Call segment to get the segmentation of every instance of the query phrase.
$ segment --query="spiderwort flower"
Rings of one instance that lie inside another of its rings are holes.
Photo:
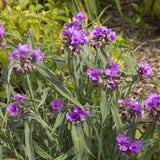
[[[119,147],[120,150],[123,151],[127,151],[130,145],[130,142],[128,141],[129,137],[126,137],[126,136],[122,134],[118,134],[117,136],[117,140]]]
[[[152,76],[152,68],[150,68],[148,63],[144,63],[143,65],[142,63],[141,69],[142,67],[143,74],[147,76]]]
[[[42,54],[41,53],[40,49],[38,47],[37,49],[33,49],[33,56],[34,56],[36,60],[41,61],[43,58],[44,60],[44,55]]]
[[[24,55],[27,56],[31,50],[31,47],[26,44],[23,44],[23,46],[20,42],[18,45],[19,48],[18,49],[20,55]]]
[[[27,95],[26,94],[23,96],[20,94],[18,93],[14,95],[14,99],[17,101],[21,102]]]
[[[149,98],[148,98],[144,100],[144,104],[146,107],[147,108],[152,108],[156,106],[159,100],[159,96],[157,94],[153,93],[151,93]]]
[[[84,13],[82,12],[80,12],[76,14],[76,17],[79,19],[86,19],[86,17]]]
[[[3,27],[5,23],[3,22],[4,23],[0,24],[0,36],[3,36],[4,35],[4,31],[5,31]]]
[[[99,75],[101,72],[101,70],[99,69],[91,69],[89,68],[87,72],[87,74],[89,77],[90,78],[93,80],[97,80]]]
[[[17,104],[15,101],[13,104],[9,104],[7,107],[7,109],[10,113],[11,116],[15,116],[16,115],[18,111]]]
[[[136,141],[132,143],[131,144],[129,148],[130,150],[136,152],[138,156],[139,152],[140,154],[140,149],[142,145],[141,141],[139,140]]]
[[[56,100],[52,103],[53,109],[57,109],[61,111],[62,109],[61,108],[63,104],[63,101],[59,99]]]
[[[93,31],[91,31],[89,35],[91,38],[95,38],[101,35],[102,35],[100,28],[96,25],[95,27],[94,25]]]
[[[87,117],[85,116],[89,114],[89,110],[88,110],[84,108],[85,111],[82,110],[79,106],[75,106],[74,108],[74,112],[78,114],[80,117],[81,118]]]
[[[78,120],[79,116],[78,117],[78,113],[73,112],[71,113],[67,112],[66,114],[66,118],[71,121],[74,121]]]

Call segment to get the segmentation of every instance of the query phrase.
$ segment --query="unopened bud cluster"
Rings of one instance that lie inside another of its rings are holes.
[[[12,61],[12,59],[16,59],[19,60],[17,64],[15,65],[13,69],[16,74],[20,73],[31,72],[36,69],[35,65],[35,61],[37,60],[41,61],[44,57],[41,53],[39,48],[35,49],[32,50],[32,54],[31,51],[31,47],[26,44],[22,45],[20,42],[18,45],[19,48],[15,49],[10,56],[10,61]]]
[[[140,120],[141,118],[141,114],[142,116],[141,109],[141,104],[140,106],[139,102],[133,101],[128,98],[124,99],[119,99],[118,102],[121,106],[119,108],[119,113],[121,116],[122,123],[126,126],[129,126],[131,125],[135,122],[136,114]]]

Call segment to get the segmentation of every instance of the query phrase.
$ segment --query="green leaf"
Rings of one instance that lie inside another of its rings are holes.
[[[24,129],[25,133],[25,142],[26,150],[26,154],[29,159],[30,160],[35,160],[34,151],[32,142],[32,138],[33,124],[33,120],[26,119],[25,122],[24,127],[25,125],[25,131]]]
[[[124,133],[123,125],[119,114],[118,115],[118,110],[115,105],[112,105],[111,108],[112,115],[116,126],[116,130],[117,134],[122,133]]]
[[[26,6],[29,2],[29,0],[19,0],[19,6],[20,4],[21,8],[25,8]]]
[[[61,112],[57,115],[56,120],[53,127],[53,131],[54,131],[58,128],[56,127],[60,127],[58,126],[63,122],[65,115],[66,114]]]
[[[75,99],[71,93],[59,80],[54,73],[50,70],[41,62],[36,62],[36,68],[39,73],[45,78],[50,81],[56,90],[62,95],[70,100],[75,104],[82,108],[83,110],[83,106]]]
[[[121,10],[120,0],[115,0],[117,5],[118,10],[120,14],[121,18],[123,18],[122,9]]]

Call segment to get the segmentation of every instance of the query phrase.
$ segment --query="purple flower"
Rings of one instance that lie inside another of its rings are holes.
[[[130,105],[133,110],[137,110],[136,111],[141,109],[141,104],[140,106],[139,102],[137,102],[131,101],[131,105]]]
[[[143,74],[147,76],[153,76],[151,75],[152,71],[152,68],[150,68],[148,63],[144,63],[143,65],[142,63],[141,69],[142,67]]]
[[[76,17],[73,17],[72,20],[73,23],[75,24],[79,24],[83,21],[80,21],[80,19]]]
[[[158,101],[159,101],[158,95],[154,93],[150,94],[150,97],[144,100],[144,105],[148,108],[152,108],[156,106]]]
[[[76,30],[75,30],[72,35],[71,40],[71,44],[78,44],[76,43],[80,44],[84,42],[82,38],[83,36],[81,32]]]
[[[15,101],[13,104],[9,104],[7,107],[7,109],[10,113],[11,116],[15,116],[16,115],[18,111],[17,107],[17,103]]]
[[[102,35],[100,28],[98,28],[97,24],[95,27],[94,25],[93,31],[91,31],[89,35],[91,38],[95,38],[101,35]]]
[[[128,141],[129,137],[124,137],[126,136],[122,134],[118,134],[117,136],[117,140],[119,147],[120,150],[123,151],[127,151],[130,145],[130,142]]]
[[[63,35],[66,36],[70,35],[70,33],[68,29],[63,29],[62,32]]]
[[[110,86],[112,87],[116,87],[115,80],[111,80],[109,83]]]
[[[89,77],[90,78],[93,80],[97,80],[99,75],[101,72],[101,70],[99,69],[91,69],[89,68],[87,72],[87,74]]]
[[[76,17],[79,19],[86,19],[86,17],[84,13],[82,12],[80,12],[76,14]]]
[[[112,77],[116,76],[119,71],[118,68],[108,68],[105,70],[105,74],[111,77]]]
[[[110,36],[111,40],[115,40],[116,42],[116,37],[117,37],[116,33],[112,31],[110,34]]]
[[[17,101],[21,101],[20,102],[27,96],[26,93],[23,97],[21,94],[18,93],[14,95],[14,99]]]
[[[136,141],[132,143],[131,144],[129,148],[131,151],[135,151],[138,155],[140,153],[140,149],[142,145],[141,141],[139,140]]]
[[[84,108],[85,111],[82,110],[79,106],[75,106],[74,109],[74,113],[77,113],[80,117],[81,118],[87,117],[85,116],[89,114],[89,110],[88,110]]]
[[[63,104],[63,101],[59,99],[56,100],[52,103],[53,109],[57,109],[61,111],[61,108]]]
[[[103,34],[109,34],[110,33],[109,29],[105,26],[102,26],[100,29]]]
[[[18,53],[19,55],[19,50],[17,49],[15,49],[11,54],[9,59],[10,61],[15,58],[17,58]]]
[[[36,60],[40,61],[45,58],[44,57],[44,56],[41,52],[39,48],[35,49],[33,49],[33,56],[34,56]]]
[[[72,23],[65,23],[66,28],[67,27],[71,27],[72,25]]]
[[[71,121],[75,121],[79,118],[78,113],[73,112],[71,113],[67,112],[66,114],[66,118]]]
[[[18,47],[19,54],[27,56],[31,50],[31,47],[26,44],[22,45],[20,42],[18,45],[19,49]]]
[[[0,24],[0,36],[3,36],[4,35],[4,31],[5,31],[3,27],[5,23],[3,22],[4,23]]]

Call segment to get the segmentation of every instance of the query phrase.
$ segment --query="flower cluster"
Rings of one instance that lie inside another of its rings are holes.
[[[3,38],[3,37],[5,33],[5,31],[3,27],[5,23],[3,22],[4,23],[0,24],[0,47],[4,47],[6,44],[6,42]]]
[[[92,39],[89,41],[89,45],[96,47],[100,47],[106,44],[111,44],[111,41],[114,40],[116,41],[116,34],[113,30],[112,32],[112,29],[109,29],[105,26],[100,27],[96,26],[95,25],[92,31],[91,31],[89,35]]]
[[[89,40],[89,39],[86,35],[86,33],[84,29],[85,27],[82,23],[83,19],[87,19],[86,18],[83,12],[78,12],[80,13],[77,13],[75,17],[72,18],[72,23],[65,23],[66,28],[64,29],[63,29],[62,33],[65,37],[63,39],[64,48],[68,48],[70,51],[72,53],[70,54],[76,56],[74,55],[80,54],[81,50],[81,45],[83,44],[87,44]]]
[[[35,70],[35,66],[34,64],[35,60],[41,61],[44,57],[44,56],[41,52],[39,48],[31,50],[31,47],[26,44],[23,44],[23,46],[20,42],[18,45],[18,48],[13,51],[10,56],[10,61],[14,60],[12,59],[17,59],[21,62],[17,64],[16,65],[14,68],[15,73],[21,73],[28,72],[32,72],[32,70]]]
[[[8,112],[9,111],[11,116],[15,116],[17,114],[18,110],[17,106],[18,106],[17,102],[13,102],[15,103],[9,104],[7,107]],[[16,94],[15,94],[14,98],[16,101],[21,102],[26,96],[26,94],[22,96],[22,95],[18,93]],[[19,105],[20,107],[22,106],[20,105]]]
[[[147,83],[146,79],[146,75],[147,76],[151,77],[152,75],[152,68],[148,65],[150,64],[146,63],[141,64],[140,61],[138,67],[137,72],[139,76],[140,81],[144,82],[142,83]]]
[[[121,116],[122,120],[123,123],[127,126],[129,126],[134,123],[135,119],[135,114],[137,114],[138,118],[141,119],[142,112],[141,111],[141,104],[140,106],[139,102],[133,101],[128,98],[124,99],[120,99],[119,98],[118,103],[122,105],[123,106],[119,108],[119,112]]]
[[[83,121],[84,121],[86,116],[89,115],[89,109],[88,111],[85,107],[83,111],[79,106],[75,106],[73,110],[73,112],[69,113],[71,112],[67,112],[66,114],[66,118],[71,121],[72,121],[76,122],[74,123],[78,125],[80,124],[80,120]]]
[[[117,63],[112,60],[109,55],[109,53],[107,53],[108,58],[110,63],[110,68],[108,68],[104,71],[106,72],[101,72],[101,70],[99,69],[91,69],[89,68],[87,72],[87,74],[91,79],[96,81],[98,84],[102,82],[103,82],[103,88],[106,90],[113,89],[117,86],[120,87],[123,83],[124,80],[123,77],[119,71],[119,67],[120,68]]]
[[[149,98],[145,99],[144,102],[145,107],[151,109],[149,116],[155,120],[156,121],[160,120],[160,95],[158,95],[155,93],[151,93]]]
[[[134,142],[130,143],[130,141],[128,139],[131,137],[126,137],[126,136],[122,134],[118,134],[117,136],[117,140],[118,144],[120,150],[125,152],[128,151],[132,151],[137,153],[138,155],[140,152],[140,151],[142,144],[140,140],[138,140]]]

